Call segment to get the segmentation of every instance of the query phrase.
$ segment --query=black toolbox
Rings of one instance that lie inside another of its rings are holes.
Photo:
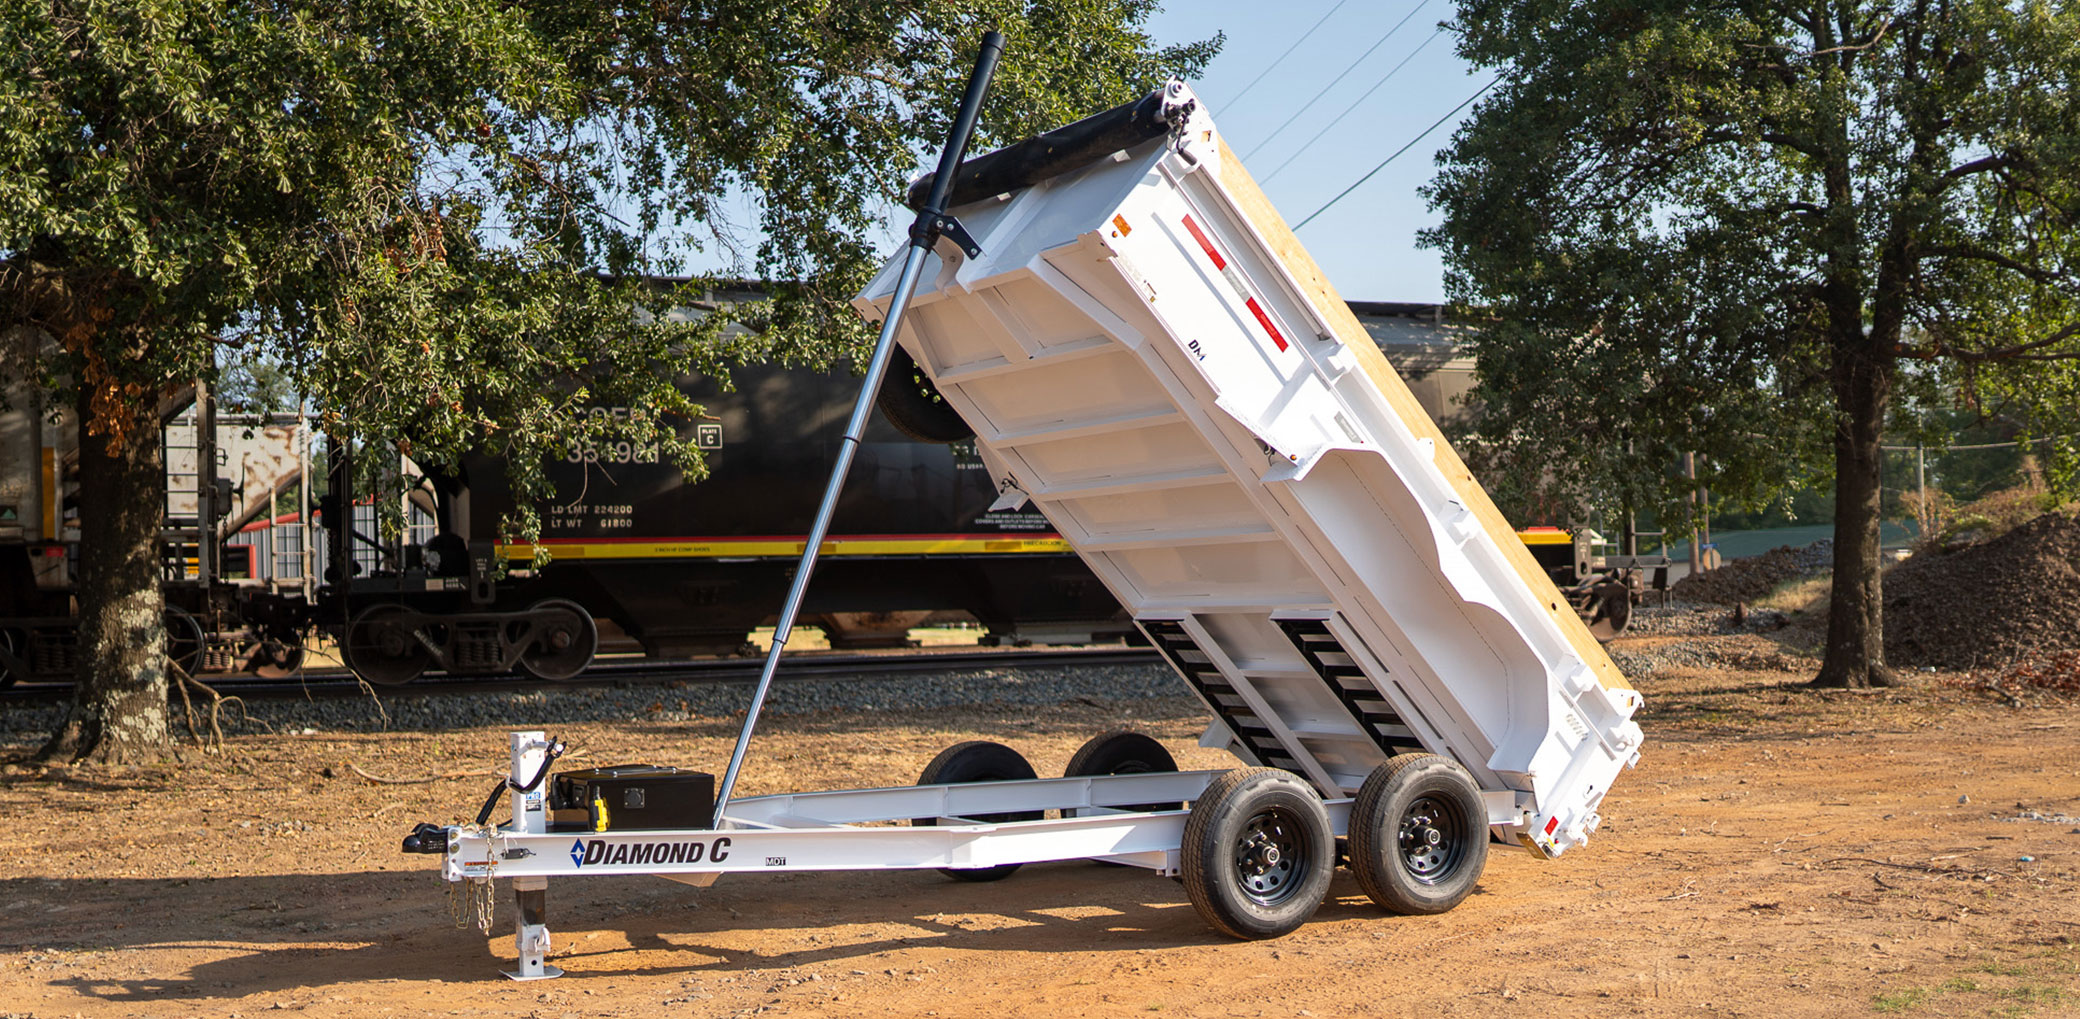
[[[707,829],[713,826],[715,780],[709,773],[645,764],[630,764],[554,773],[550,793],[553,827],[564,831],[580,827],[589,831],[633,831],[679,829]]]

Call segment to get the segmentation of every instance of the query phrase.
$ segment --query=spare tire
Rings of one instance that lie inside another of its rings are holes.
[[[973,437],[975,432],[943,398],[905,350],[898,345],[892,352],[882,384],[876,398],[877,407],[888,422],[905,435],[920,442],[949,443],[964,441]]]

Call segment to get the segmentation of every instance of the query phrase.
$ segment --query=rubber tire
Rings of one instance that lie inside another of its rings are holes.
[[[1477,784],[1459,763],[1434,753],[1401,754],[1376,767],[1363,783],[1352,805],[1348,826],[1350,868],[1361,889],[1377,904],[1388,911],[1410,915],[1437,914],[1453,909],[1473,891],[1484,869],[1490,839],[1485,806]],[[1399,849],[1400,822],[1411,806],[1426,797],[1457,816],[1448,818],[1462,848],[1442,875],[1425,878],[1410,870]]]
[[[1093,737],[1077,750],[1064,769],[1064,777],[1157,773],[1175,773],[1178,769],[1173,757],[1159,742],[1145,734],[1129,730],[1116,730]],[[1123,805],[1117,809],[1139,812],[1182,810],[1183,803],[1153,804]],[[1064,817],[1076,816],[1072,811],[1064,810]]]
[[[536,679],[553,682],[564,682],[576,679],[593,664],[598,646],[598,633],[595,620],[583,606],[566,599],[544,599],[529,606],[527,612],[561,611],[576,619],[578,624],[572,647],[559,651],[549,651],[546,657],[532,654],[533,646],[523,650],[515,665],[521,672]]]
[[[1188,898],[1208,925],[1220,932],[1244,940],[1276,938],[1297,929],[1317,910],[1328,892],[1336,860],[1333,831],[1325,805],[1311,786],[1295,774],[1280,769],[1248,768],[1231,770],[1218,777],[1192,805],[1185,827],[1180,852],[1182,876]],[[1273,809],[1292,820],[1303,857],[1293,868],[1294,878],[1274,903],[1259,902],[1244,890],[1235,851],[1257,816]]]
[[[920,442],[949,444],[974,438],[974,431],[944,399],[919,369],[906,350],[898,346],[892,351],[881,387],[876,396],[876,405],[889,424],[908,437]]]
[[[956,744],[942,751],[927,764],[916,785],[958,784],[971,782],[1037,779],[1037,773],[1023,756],[1008,746],[990,741],[975,740]],[[983,868],[938,868],[941,873],[958,880],[981,882],[1001,880],[1019,869],[1020,863]],[[1001,823],[1044,819],[1045,811],[1019,811],[975,816],[972,820],[989,823]],[[910,822],[913,827],[937,826],[938,818],[915,818]]]

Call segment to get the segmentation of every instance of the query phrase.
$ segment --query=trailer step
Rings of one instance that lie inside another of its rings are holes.
[[[1349,712],[1352,718],[1383,752],[1390,756],[1423,751],[1423,747],[1389,702],[1344,649],[1323,619],[1280,618],[1275,621],[1310,667]]]
[[[1228,680],[1187,632],[1182,622],[1167,620],[1141,620],[1140,625],[1153,644],[1213,711],[1220,721],[1242,744],[1256,764],[1297,770],[1297,761],[1278,740],[1275,732],[1254,713],[1247,699]]]

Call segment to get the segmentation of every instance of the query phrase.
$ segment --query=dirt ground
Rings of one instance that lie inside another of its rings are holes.
[[[1077,863],[1029,867],[1000,884],[961,884],[931,872],[726,878],[709,890],[635,877],[557,880],[548,893],[561,980],[521,985],[497,975],[513,954],[508,901],[491,936],[458,927],[431,858],[400,855],[397,842],[415,820],[457,821],[472,814],[504,756],[502,731],[251,737],[165,773],[115,774],[12,769],[0,777],[0,1017],[250,1015],[287,1011],[350,1016],[1120,1015],[1273,1016],[2080,1015],[2080,719],[2071,700],[2012,705],[1938,680],[1900,691],[1822,694],[1794,687],[1805,674],[1673,670],[1645,680],[1647,755],[1612,791],[1593,842],[1551,863],[1498,845],[1476,895],[1442,917],[1386,916],[1340,872],[1327,905],[1293,936],[1248,944],[1211,934],[1175,883],[1135,869]],[[1193,746],[1201,718],[1184,700],[1068,705],[1037,719],[999,711],[774,718],[755,747],[742,791],[904,784],[945,744],[979,736],[1012,743],[1050,775],[1087,736],[1126,722],[1162,738],[1186,767],[1226,767],[1225,756]],[[561,733],[594,765],[639,760],[721,769],[734,724],[718,719],[691,726],[597,726]],[[373,785],[353,769],[389,778],[450,777],[414,785]]]

